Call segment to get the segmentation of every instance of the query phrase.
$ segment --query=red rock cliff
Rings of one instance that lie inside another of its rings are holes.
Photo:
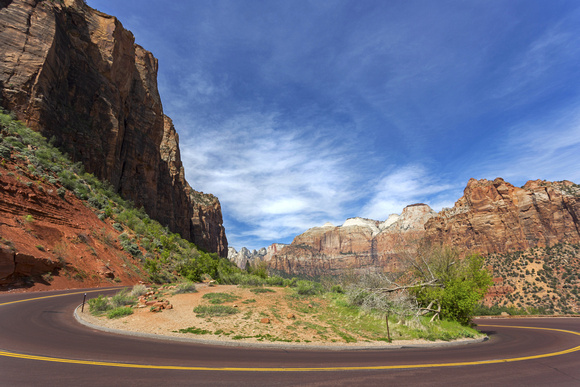
[[[521,188],[515,187],[498,177],[493,181],[471,179],[464,191],[464,196],[459,199],[453,208],[444,210],[425,224],[427,235],[441,242],[483,253],[501,253],[528,249],[534,247],[544,247],[563,242],[572,243],[580,243],[580,187],[569,181],[557,182],[529,181]]]
[[[204,249],[226,256],[228,247],[222,220],[220,203],[216,197],[193,190],[185,180],[179,152],[178,137],[170,119],[164,115],[157,87],[157,60],[153,55],[135,43],[132,33],[126,30],[116,18],[92,9],[79,0],[52,1],[30,0],[0,0],[0,102],[3,107],[16,113],[18,118],[54,141],[74,159],[83,163],[87,171],[109,181],[119,193],[143,207],[154,218]]]
[[[348,219],[343,225],[336,227],[330,224],[310,229],[294,238],[293,243],[271,251],[258,259],[267,262],[269,268],[282,272],[312,276],[331,274],[336,274],[350,270],[360,270],[397,271],[400,264],[398,256],[406,242],[422,237],[425,232],[423,226],[428,219],[436,215],[427,204],[414,204],[406,207],[400,216],[395,214],[383,222],[369,219],[357,218]]]

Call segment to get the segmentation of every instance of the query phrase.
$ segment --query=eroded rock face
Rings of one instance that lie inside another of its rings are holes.
[[[454,246],[464,251],[484,253],[501,253],[525,250],[534,247],[552,246],[558,243],[580,243],[580,186],[569,181],[557,182],[529,181],[520,189],[499,178],[493,181],[471,179],[464,191],[464,196],[458,200],[453,208],[442,210],[438,215],[425,204],[411,205],[405,208],[401,215],[393,214],[384,222],[360,218],[348,219],[342,226],[336,227],[330,224],[313,228],[296,237],[291,245],[285,246],[254,259],[264,260],[271,269],[292,274],[317,275],[336,274],[350,270],[398,271],[402,262],[398,257],[407,243],[426,237],[436,242]],[[510,290],[499,286],[492,290],[500,293]]]
[[[179,152],[179,141],[171,120],[164,115],[157,87],[157,60],[153,55],[135,43],[132,33],[124,29],[117,19],[88,7],[82,0],[49,1],[31,0],[0,1],[0,102],[2,106],[16,113],[18,118],[47,137],[52,139],[76,161],[81,161],[87,170],[102,179],[108,180],[119,193],[143,207],[154,218],[204,249],[226,256],[228,246],[222,219],[220,203],[216,197],[193,190],[185,180]]]
[[[435,240],[480,253],[501,253],[539,247],[551,246],[560,242],[576,243],[580,242],[580,187],[569,181],[557,182],[529,181],[521,188],[515,187],[500,178],[491,181],[471,179],[464,191],[464,196],[458,200],[453,208],[441,211],[438,216],[431,219],[425,225],[427,235]]]
[[[437,214],[426,204],[415,204],[405,208],[401,215],[393,214],[384,222],[361,218],[350,218],[343,225],[336,227],[330,224],[310,229],[296,237],[291,244],[274,249],[270,247],[267,253],[262,257],[258,258],[268,263],[270,269],[287,273],[314,276],[330,274],[338,274],[349,270],[360,271],[369,270],[374,271],[397,270],[400,264],[397,256],[404,241],[418,238],[424,235],[424,223]]]

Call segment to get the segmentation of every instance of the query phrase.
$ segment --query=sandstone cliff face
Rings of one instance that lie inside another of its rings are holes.
[[[580,243],[580,187],[569,181],[559,182],[529,181],[521,188],[515,187],[498,177],[493,181],[471,179],[464,191],[464,196],[458,200],[453,208],[441,211],[438,216],[428,221],[425,225],[427,235],[435,240],[481,253],[501,253],[539,247],[551,246],[560,242]]]
[[[471,179],[464,191],[464,196],[458,200],[452,209],[443,209],[438,215],[425,204],[412,205],[405,208],[401,215],[393,214],[384,222],[359,218],[348,219],[342,226],[336,227],[330,224],[313,228],[296,237],[292,243],[267,254],[249,255],[249,259],[266,261],[271,269],[287,273],[314,276],[328,274],[337,274],[351,269],[360,270],[398,271],[401,263],[398,256],[409,242],[424,237],[468,251],[486,254],[518,251],[536,247],[548,247],[560,243],[580,243],[580,186],[568,181],[561,182],[529,181],[520,189],[499,178],[493,181]]]
[[[2,0],[0,4],[0,102],[2,106],[16,113],[20,120],[52,139],[76,161],[82,162],[87,170],[102,179],[108,180],[119,193],[143,207],[151,216],[204,249],[227,256],[227,244],[219,202],[216,197],[194,191],[185,180],[179,152],[178,136],[170,119],[164,115],[157,87],[157,61],[150,52],[135,44],[133,35],[115,18],[92,9],[79,0],[56,2],[33,0]]]
[[[376,271],[391,270],[396,271],[400,264],[397,257],[405,240],[416,239],[423,235],[425,222],[436,214],[430,207],[424,204],[415,204],[405,208],[401,215],[393,214],[384,222],[360,218],[350,218],[343,225],[336,227],[330,224],[310,229],[294,238],[292,244],[275,249],[270,248],[266,255],[255,258],[267,262],[269,268],[276,271],[311,276],[316,276],[330,274],[337,274],[349,270],[362,271],[367,270]]]

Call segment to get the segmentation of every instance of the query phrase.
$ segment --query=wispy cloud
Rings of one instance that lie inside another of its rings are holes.
[[[480,175],[489,178],[500,176],[519,184],[529,179],[564,180],[580,181],[580,164],[578,163],[580,151],[580,104],[564,108],[541,117],[536,117],[532,120],[521,122],[506,130],[506,140],[488,155],[478,168]]]
[[[395,169],[378,180],[374,187],[374,194],[370,201],[363,207],[362,212],[364,217],[380,220],[386,220],[391,213],[400,213],[405,206],[419,202],[428,204],[435,210],[439,210],[443,207],[449,207],[453,205],[453,201],[458,198],[457,194],[458,188],[449,184],[437,181],[429,172],[426,168],[420,165],[411,165]]]
[[[562,72],[576,71],[577,58],[580,53],[577,36],[577,26],[580,21],[580,11],[574,11],[564,17],[557,23],[549,27],[524,47],[508,67],[504,78],[499,84],[494,97],[503,100],[510,99],[510,107],[524,104],[536,98],[548,95],[550,92],[566,86],[566,78],[561,76]]]
[[[191,184],[218,195],[226,216],[246,225],[246,231],[235,230],[227,233],[234,246],[242,241],[237,238],[244,236],[264,241],[288,238],[314,225],[339,219],[351,201],[357,198],[355,183],[358,179],[354,154],[350,155],[341,139],[322,128],[289,128],[278,121],[276,114],[263,114],[249,113],[233,117],[212,130],[194,139],[187,139],[181,143],[182,156],[186,169],[187,177]]]

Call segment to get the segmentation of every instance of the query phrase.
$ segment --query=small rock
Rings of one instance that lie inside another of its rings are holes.
[[[165,309],[173,309],[173,308],[172,304],[169,304],[165,306]]]
[[[154,313],[160,312],[161,311],[161,307],[157,306],[156,307],[152,307],[150,311]]]
[[[310,308],[312,308],[314,307],[310,304],[308,304],[309,309]]]
[[[271,323],[270,322],[270,319],[268,318],[262,318],[260,321],[260,323],[267,324]]]
[[[236,308],[239,306],[236,304],[234,304],[233,307]]]
[[[502,311],[500,315],[503,317],[511,316],[510,315],[509,313],[504,311],[503,313]]]
[[[287,315],[287,318],[290,319],[294,319],[296,318],[294,314],[291,313]]]

